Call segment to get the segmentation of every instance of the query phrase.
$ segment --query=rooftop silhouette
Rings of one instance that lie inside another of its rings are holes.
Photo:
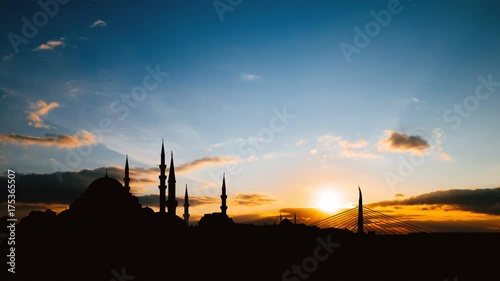
[[[88,187],[67,209],[58,214],[50,210],[32,212],[18,224],[16,275],[13,280],[114,280],[113,272],[125,273],[137,280],[370,280],[443,280],[457,275],[462,280],[487,280],[492,274],[496,261],[483,254],[486,249],[495,252],[500,250],[498,233],[428,233],[422,229],[363,206],[361,188],[359,188],[359,206],[310,225],[298,224],[295,213],[292,220],[281,217],[278,225],[256,225],[235,223],[228,215],[226,177],[222,177],[220,212],[205,214],[197,224],[190,225],[188,186],[184,191],[184,210],[183,219],[176,215],[176,183],[173,152],[171,156],[168,176],[164,147],[162,142],[159,170],[159,212],[141,205],[137,197],[130,193],[129,155],[125,159],[124,184],[106,174],[92,182]],[[472,261],[462,257],[473,257],[476,266],[472,269],[468,264]],[[0,250],[7,252],[7,243],[1,243]],[[379,270],[388,266],[397,270]],[[6,225],[8,220],[4,217],[0,222]],[[361,270],[352,271],[353,264]]]

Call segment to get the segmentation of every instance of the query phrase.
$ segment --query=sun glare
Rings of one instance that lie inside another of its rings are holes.
[[[323,211],[328,213],[332,213],[336,211],[341,208],[340,196],[336,192],[329,190],[325,190],[317,194],[316,202],[315,206]]]

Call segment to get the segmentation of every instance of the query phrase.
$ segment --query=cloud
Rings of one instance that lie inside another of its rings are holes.
[[[306,143],[305,140],[301,140],[303,139],[299,140],[294,144],[298,147],[299,147],[305,144]]]
[[[226,163],[239,162],[241,158],[235,157],[223,157],[218,156],[214,157],[204,157],[181,165],[175,168],[176,172],[181,173],[186,173],[196,169],[199,169],[208,166],[217,165]]]
[[[400,198],[404,197],[404,194],[400,193],[396,193],[398,194],[395,194],[395,198],[399,198],[402,197]]]
[[[21,174],[16,173],[16,183],[23,188],[16,189],[16,199],[25,203],[63,204],[71,204],[82,193],[86,190],[89,185],[95,180],[102,177],[107,173],[109,177],[115,178],[123,184],[124,171],[124,167],[99,167],[94,169],[85,169],[80,171],[60,172],[45,174]],[[139,184],[145,182],[143,179],[139,179],[144,169],[136,169],[130,168],[130,175],[131,180],[130,184],[132,193],[137,193],[145,190]],[[5,193],[5,196],[0,197],[0,202],[7,198],[6,189],[1,189],[0,194]],[[5,175],[0,175],[0,183],[6,183],[7,179]]]
[[[34,103],[30,103],[30,106],[31,112],[29,112],[27,118],[31,122],[28,122],[28,125],[37,128],[47,128],[45,129],[53,128],[43,123],[45,122],[40,117],[47,115],[51,110],[60,106],[61,105],[56,102],[52,102],[48,104],[44,101],[43,100],[39,100],[36,104]]]
[[[216,204],[220,204],[220,201],[221,202],[219,198],[210,197],[206,196],[189,196],[189,203],[190,207],[194,207],[203,205]],[[140,203],[144,206],[158,206],[159,204],[159,195],[157,194],[149,194],[151,195],[137,196],[137,199],[138,197]],[[184,203],[184,198],[183,196],[180,198],[176,198],[178,202],[178,206],[182,206]]]
[[[409,135],[390,130],[385,131],[386,136],[378,143],[378,148],[380,151],[401,152],[410,152],[415,155],[419,155],[421,156],[425,155],[425,151],[431,147],[428,142],[421,137],[417,135]]]
[[[0,142],[9,143],[26,146],[37,145],[49,147],[68,148],[74,148],[82,146],[89,145],[96,143],[96,137],[92,134],[86,130],[82,130],[73,135],[65,135],[47,134],[43,137],[37,137],[15,134],[0,134]]]
[[[417,103],[421,101],[419,99],[415,97],[411,97],[411,99],[412,101]]]
[[[244,81],[252,81],[259,80],[262,78],[259,75],[246,73],[243,73],[240,75],[240,79]]]
[[[341,136],[325,135],[318,138],[318,141],[324,145],[327,149],[332,150],[337,152],[337,158],[353,158],[370,159],[374,159],[381,158],[381,156],[368,152],[366,148],[368,144],[367,140],[361,139],[355,142],[350,142],[344,139]]]
[[[477,189],[473,190],[469,189],[456,189],[437,191],[416,196],[401,200],[392,200],[373,203],[368,205],[373,207],[380,206],[393,206],[416,205],[449,205],[463,211],[495,215],[500,215],[500,187],[489,189]]]
[[[241,194],[236,194],[235,198],[232,201],[239,205],[250,206],[258,206],[267,204],[271,204],[277,201],[276,199],[270,198],[267,195],[255,193],[239,193]]]
[[[61,47],[60,46],[64,47],[65,43],[64,42],[65,37],[63,37],[59,40],[51,40],[44,43],[33,49],[33,51],[41,51],[52,50],[57,47]]]
[[[309,150],[309,154],[314,155],[316,155],[318,151],[316,148],[311,149]]]
[[[452,160],[452,156],[447,153],[443,152],[442,143],[446,140],[446,136],[444,134],[443,130],[440,128],[436,128],[432,130],[433,139],[435,144],[436,154],[436,158],[444,160]]]
[[[27,118],[29,121],[26,125],[31,126],[37,128],[43,128],[47,129],[54,128],[50,126],[45,124],[44,123],[41,117],[46,115],[52,110],[61,106],[60,105],[59,103],[55,102],[48,103],[42,100],[38,100],[36,104],[31,102],[29,107],[31,111],[28,113]]]
[[[4,61],[12,61],[14,57],[14,54],[10,53],[10,54],[3,56],[2,59]]]
[[[103,20],[97,19],[99,20],[96,20],[93,24],[88,27],[90,28],[99,27],[103,27],[107,25],[107,23]]]

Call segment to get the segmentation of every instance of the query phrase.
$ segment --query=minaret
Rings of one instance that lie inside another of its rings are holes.
[[[294,224],[296,224],[296,213],[294,213]]]
[[[168,178],[168,198],[167,203],[168,213],[171,214],[176,215],[176,208],[178,204],[176,200],[176,183],[174,166],[173,159],[173,152],[171,152],[171,157],[170,168]]]
[[[280,213],[279,220],[280,223],[282,220],[282,213]]]
[[[190,218],[189,211],[189,201],[188,197],[187,184],[186,185],[185,193],[184,204],[184,215],[183,215],[185,223],[189,226],[189,216]]]
[[[357,232],[358,234],[362,234],[364,233],[363,224],[363,210],[362,197],[362,193],[360,188],[358,185],[359,195],[358,213],[358,223]]]
[[[160,201],[159,212],[161,213],[165,213],[165,191],[167,187],[166,186],[165,182],[166,178],[165,171],[166,171],[165,158],[164,145],[163,140],[162,138],[161,158],[161,164],[159,165],[160,171],[159,180],[160,178],[160,185],[158,186],[160,191]]]
[[[128,192],[130,190],[129,181],[130,183],[129,172],[128,155],[126,155],[125,171],[124,184],[125,187]]]
[[[226,193],[225,176],[225,172],[223,175],[222,191],[222,195],[220,197],[222,200],[222,205],[220,206],[222,215],[223,214],[226,215],[227,208],[226,201],[227,197]]]

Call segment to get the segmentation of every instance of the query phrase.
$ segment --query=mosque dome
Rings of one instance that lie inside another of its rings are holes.
[[[106,175],[93,181],[85,191],[70,205],[70,209],[77,213],[94,214],[101,216],[103,215],[124,214],[129,214],[138,210],[141,209],[141,205],[136,197],[129,193],[129,191],[117,180]]]

